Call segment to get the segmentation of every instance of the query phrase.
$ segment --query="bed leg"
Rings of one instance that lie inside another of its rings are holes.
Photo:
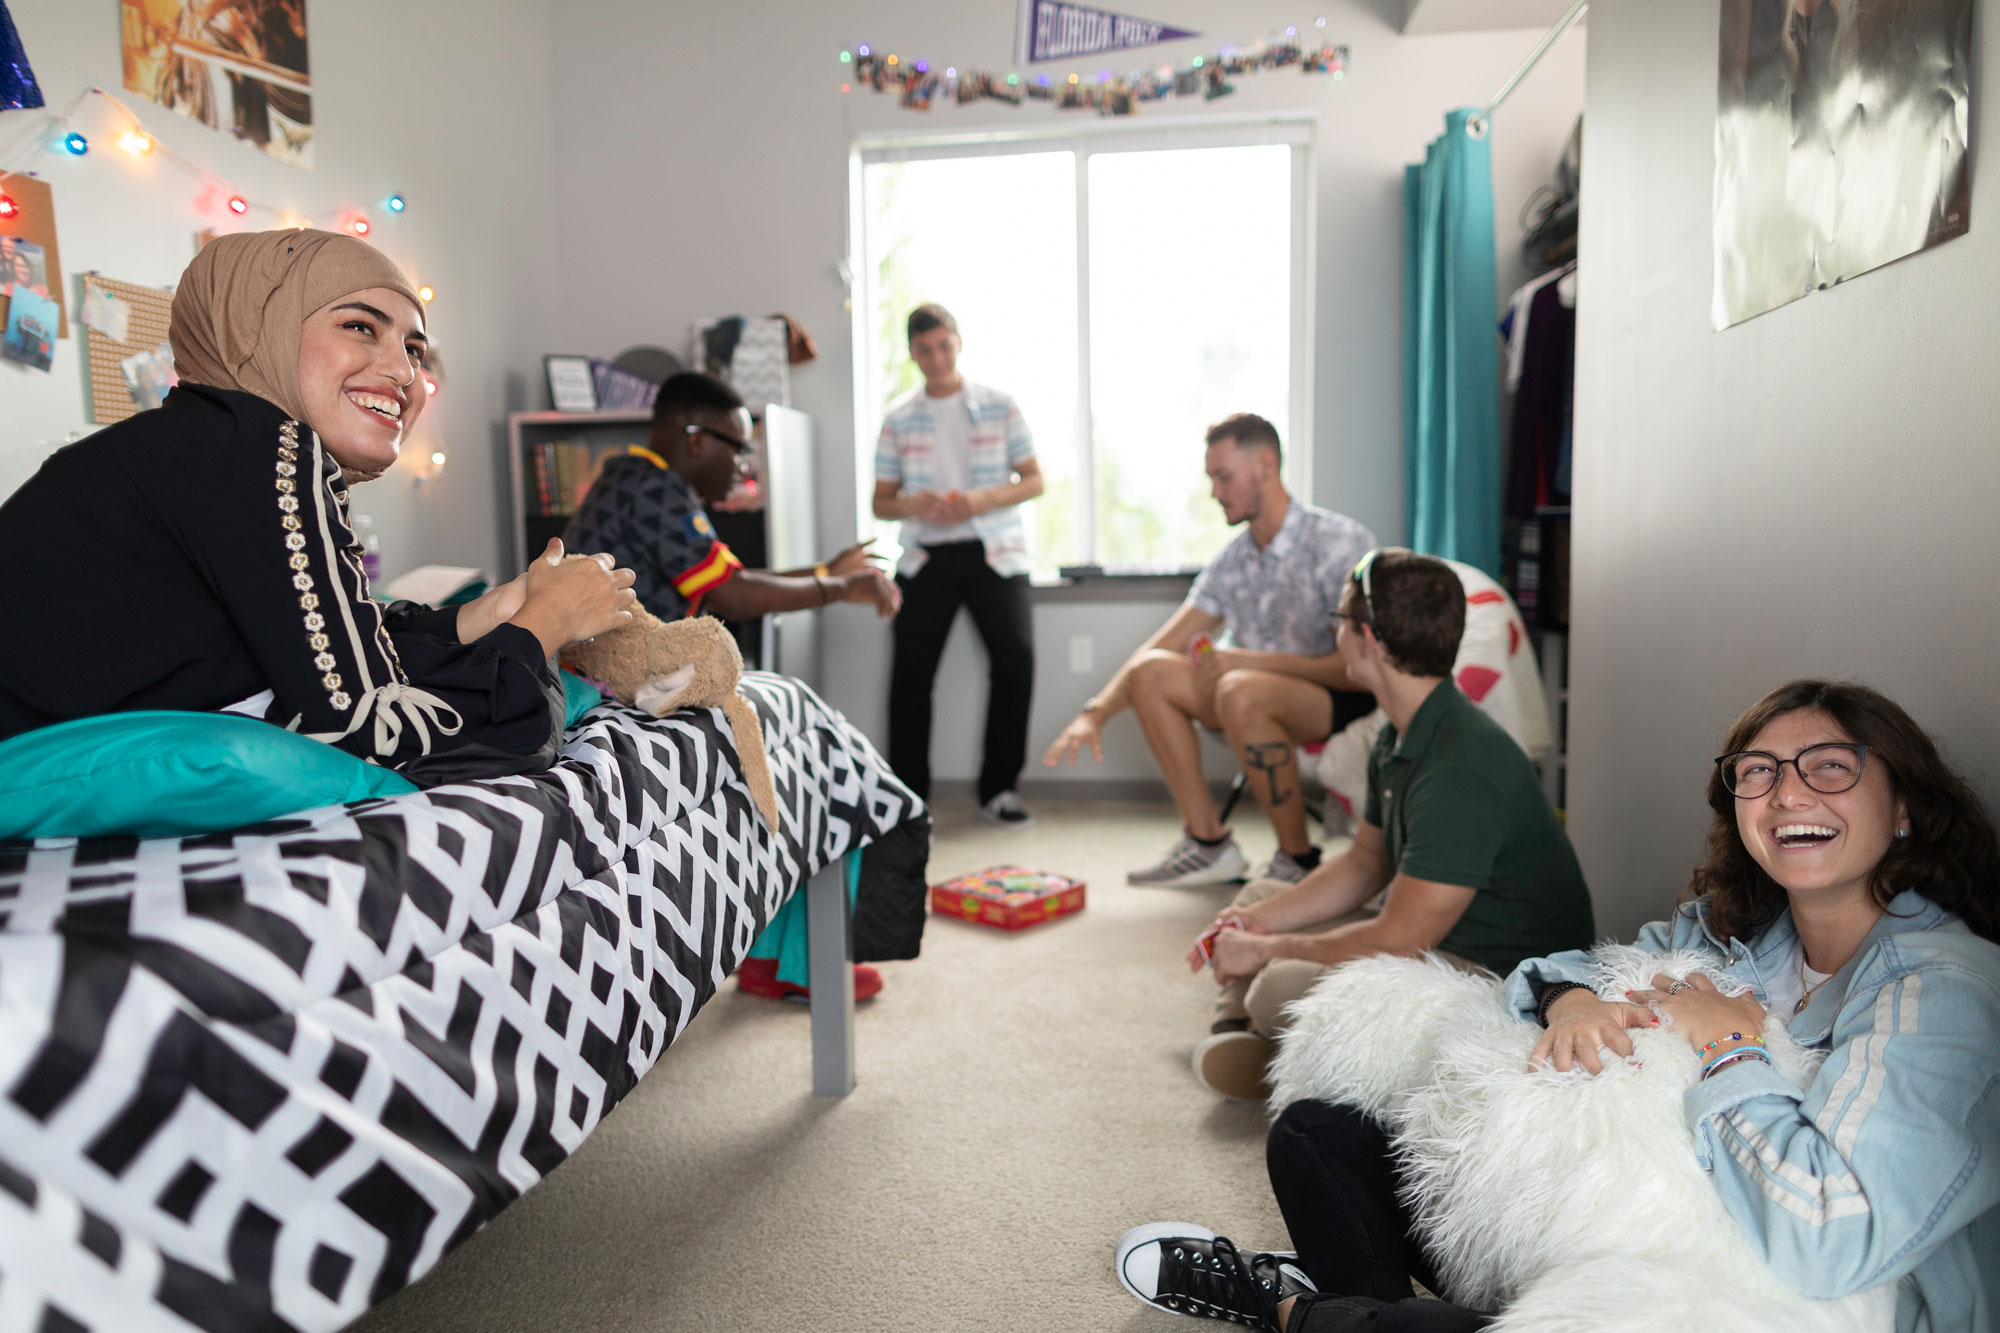
[[[854,1058],[854,987],[848,941],[848,905],[844,856],[811,877],[806,890],[811,978],[810,1008],[814,1097],[845,1097],[855,1087]]]

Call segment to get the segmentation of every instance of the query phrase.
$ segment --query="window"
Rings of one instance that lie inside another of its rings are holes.
[[[874,446],[887,405],[922,384],[905,351],[904,319],[914,304],[936,300],[952,310],[962,329],[961,373],[1014,395],[1028,421],[1048,487],[1025,514],[1037,577],[1079,564],[1114,570],[1177,570],[1199,567],[1228,537],[1202,469],[1205,427],[1237,411],[1254,411],[1271,419],[1285,441],[1287,484],[1303,494],[1310,455],[1306,259],[1310,129],[1300,121],[1226,127],[861,144],[854,169],[857,462],[862,531],[893,551],[894,528],[871,517]]]

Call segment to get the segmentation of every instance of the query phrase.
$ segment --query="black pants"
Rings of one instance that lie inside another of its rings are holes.
[[[1300,1266],[1323,1295],[1297,1303],[1286,1333],[1468,1333],[1489,1323],[1487,1316],[1451,1304],[1413,1297],[1412,1277],[1433,1292],[1441,1289],[1433,1264],[1415,1235],[1411,1217],[1397,1197],[1402,1178],[1380,1124],[1354,1108],[1304,1100],[1287,1107],[1267,1137],[1267,1167]]]
[[[935,675],[960,605],[968,608],[988,654],[990,687],[978,796],[982,804],[1003,791],[1016,789],[1024,763],[1034,676],[1032,618],[1028,577],[998,575],[986,561],[983,542],[971,541],[927,547],[928,560],[914,577],[897,577],[905,599],[894,625],[894,649],[889,708],[889,762],[899,777],[927,801],[930,795],[930,753]]]

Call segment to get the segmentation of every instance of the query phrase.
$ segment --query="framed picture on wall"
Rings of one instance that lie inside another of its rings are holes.
[[[598,406],[591,363],[588,356],[546,355],[545,364],[552,407],[558,412],[595,412]]]

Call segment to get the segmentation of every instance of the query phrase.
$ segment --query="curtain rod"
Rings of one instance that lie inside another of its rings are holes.
[[[1483,137],[1490,124],[1490,117],[1506,101],[1553,47],[1586,12],[1589,6],[1589,0],[1575,0],[1568,11],[1537,44],[1513,75],[1496,91],[1483,111],[1468,122],[1468,129],[1477,137]]]

